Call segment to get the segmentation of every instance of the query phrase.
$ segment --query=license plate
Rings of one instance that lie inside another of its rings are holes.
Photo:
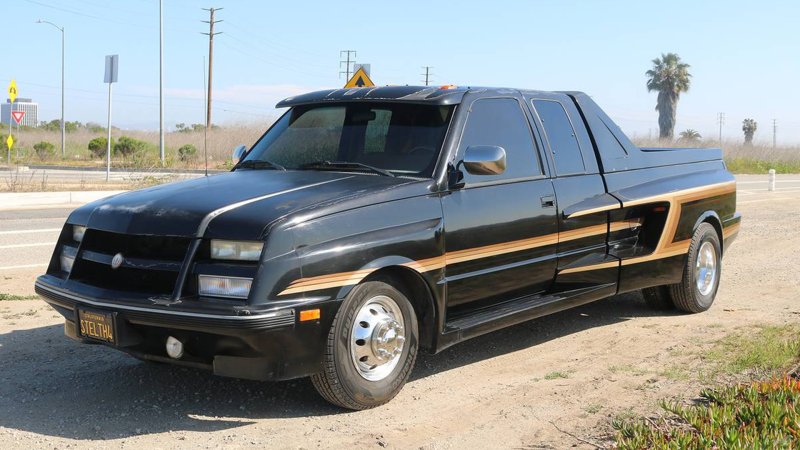
[[[114,319],[112,313],[99,312],[86,310],[78,308],[79,327],[81,336],[105,342],[115,343]]]

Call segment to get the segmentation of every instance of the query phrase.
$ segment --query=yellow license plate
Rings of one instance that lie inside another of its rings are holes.
[[[80,334],[85,337],[111,343],[115,343],[115,333],[112,314],[85,310],[78,308],[78,314]]]

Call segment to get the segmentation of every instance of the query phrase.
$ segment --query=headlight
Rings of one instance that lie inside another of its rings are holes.
[[[211,258],[216,259],[250,261],[259,261],[263,248],[263,242],[249,241],[237,241],[211,240]]]
[[[73,239],[76,242],[81,242],[85,233],[87,227],[83,226],[79,226],[73,225],[72,229],[72,233]]]
[[[228,277],[204,275],[198,275],[199,293],[202,296],[207,296],[224,297],[246,299],[249,293],[252,283],[252,278]]]
[[[60,259],[61,270],[65,272],[71,272],[77,252],[77,248],[70,246],[64,245],[61,252]]]

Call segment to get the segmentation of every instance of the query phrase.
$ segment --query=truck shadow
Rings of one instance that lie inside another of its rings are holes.
[[[0,335],[0,360],[4,364],[0,376],[0,427],[58,437],[91,440],[125,438],[142,434],[173,432],[178,440],[181,432],[207,432],[231,429],[255,423],[258,419],[308,417],[349,413],[323,402],[308,380],[268,383],[222,378],[202,371],[165,365],[140,362],[126,355],[100,346],[78,345],[63,336],[62,326],[55,325],[16,331]],[[625,321],[635,317],[662,315],[647,309],[638,293],[598,302],[538,319],[467,341],[437,355],[421,354],[411,378],[415,380],[536,345],[584,330]]]

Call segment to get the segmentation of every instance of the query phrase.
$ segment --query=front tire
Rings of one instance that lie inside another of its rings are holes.
[[[321,396],[331,403],[348,409],[361,410],[372,408],[386,403],[396,396],[405,384],[414,365],[418,347],[418,327],[416,315],[410,302],[400,291],[383,281],[369,281],[356,286],[345,299],[334,320],[327,339],[323,372],[311,376],[311,381]]]

